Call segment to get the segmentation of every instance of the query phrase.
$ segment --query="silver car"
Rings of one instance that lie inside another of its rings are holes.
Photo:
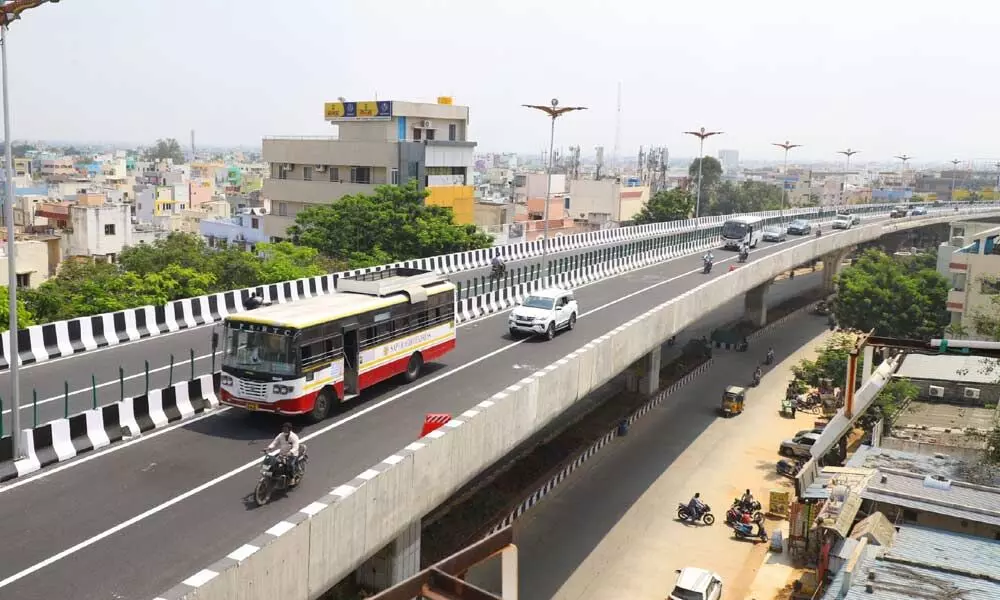
[[[769,242],[781,242],[787,240],[787,234],[785,229],[779,226],[766,226],[762,232],[762,240]]]

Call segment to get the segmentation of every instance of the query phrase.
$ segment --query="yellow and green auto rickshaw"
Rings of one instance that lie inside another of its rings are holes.
[[[746,393],[746,389],[738,386],[728,386],[725,391],[722,398],[721,411],[722,415],[727,417],[743,413]]]

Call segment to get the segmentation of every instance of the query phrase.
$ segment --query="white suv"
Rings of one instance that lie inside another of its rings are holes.
[[[688,567],[677,571],[678,575],[675,586],[669,596],[669,600],[720,600],[722,596],[722,580],[718,574],[700,568]]]
[[[572,292],[558,288],[552,288],[536,292],[530,295],[519,305],[511,311],[508,321],[508,328],[512,337],[516,337],[520,334],[535,334],[542,335],[551,340],[555,335],[556,331],[564,328],[574,329],[578,315],[578,306]]]
[[[838,214],[833,221],[832,226],[833,229],[850,229],[854,224],[854,220],[853,216],[845,214]]]

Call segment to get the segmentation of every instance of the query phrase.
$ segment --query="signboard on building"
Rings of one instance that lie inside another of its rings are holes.
[[[351,121],[374,120],[390,120],[392,116],[392,101],[362,101],[360,102],[328,102],[324,104],[324,118],[328,121]]]

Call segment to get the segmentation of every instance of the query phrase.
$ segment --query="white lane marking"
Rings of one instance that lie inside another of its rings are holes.
[[[69,469],[77,467],[91,461],[119,451],[144,441],[154,439],[178,428],[227,411],[232,407],[225,406],[217,409],[205,412],[190,419],[180,421],[170,426],[150,432],[134,439],[114,444],[98,451],[89,453],[53,467],[41,471],[29,477],[16,479],[10,483],[0,487],[0,494]]]
[[[260,457],[233,469],[145,511],[102,532],[80,542],[75,545],[49,557],[0,581],[0,590],[63,559],[91,546],[131,526],[166,510],[259,464],[264,458]],[[404,390],[300,438],[304,442],[316,438],[415,392],[482,362],[525,342],[526,338],[508,344],[432,378]],[[703,269],[697,268],[664,280],[611,301],[580,315],[581,318],[593,314],[648,291],[695,273],[699,273]],[[734,256],[718,261],[722,263],[735,260]]]

